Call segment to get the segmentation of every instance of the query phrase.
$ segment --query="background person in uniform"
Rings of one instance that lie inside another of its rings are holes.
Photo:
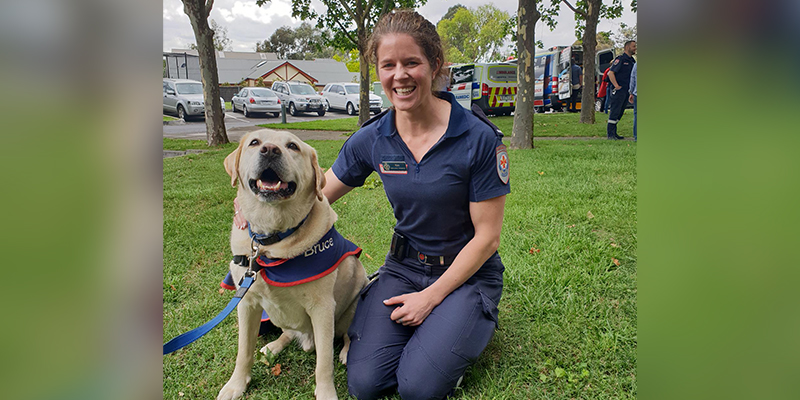
[[[625,138],[617,134],[617,124],[623,115],[628,96],[629,80],[635,61],[632,56],[636,54],[636,41],[626,41],[624,47],[624,53],[615,59],[610,68],[608,75],[609,80],[612,86],[611,89],[610,108],[608,120],[607,131],[608,139],[616,140]]]
[[[629,87],[629,102],[633,104],[634,114],[633,129],[634,141],[637,141],[637,64],[634,64],[631,74],[630,82]]]
[[[633,64],[633,69],[631,72],[631,83],[627,91],[631,93],[628,97],[628,102],[633,104],[633,141],[636,142],[636,64]]]
[[[355,187],[361,186],[372,172],[378,172],[397,221],[390,251],[377,278],[362,291],[349,332],[351,342],[347,362],[349,392],[359,399],[374,399],[397,391],[405,399],[444,399],[459,383],[467,367],[475,362],[490,340],[496,327],[503,282],[504,267],[497,252],[503,220],[505,197],[509,192],[509,162],[501,134],[482,116],[460,106],[451,93],[435,91],[448,76],[441,41],[434,25],[412,10],[401,10],[383,16],[373,30],[367,53],[374,61],[383,89],[394,107],[367,122],[346,141],[331,169],[326,172],[325,195],[332,204]]]
[[[575,59],[573,57],[571,65],[571,93],[568,110],[570,112],[578,112],[577,107],[577,100],[581,94],[582,80],[582,68],[577,64]]]

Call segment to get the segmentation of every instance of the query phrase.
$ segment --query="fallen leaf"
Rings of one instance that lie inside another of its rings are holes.
[[[540,249],[533,247],[535,248],[531,248],[529,251],[530,254],[539,253],[540,251]]]
[[[572,228],[576,226],[576,224],[573,224],[566,227],[571,228]]]
[[[588,211],[587,214],[587,218],[591,219],[595,217],[594,216],[591,211]]]
[[[617,266],[621,265],[620,264],[619,260],[615,258],[612,258],[613,263]]]
[[[170,286],[172,290],[176,290],[177,289],[173,286],[175,285],[170,285]]]
[[[540,175],[544,175],[544,172],[542,171],[538,171],[536,172]]]
[[[348,203],[345,201],[342,203],[345,205]]]
[[[365,253],[364,254],[368,259],[372,260],[372,258],[369,254]]]
[[[611,243],[611,246],[616,248],[617,247],[619,246],[615,243]]]
[[[179,392],[178,395],[179,397],[183,397],[184,395],[184,393],[183,392]]]
[[[273,368],[272,366],[271,373],[275,376],[279,376],[281,373],[281,364],[276,364]]]
[[[221,288],[218,290],[219,294],[224,294],[225,290]]]

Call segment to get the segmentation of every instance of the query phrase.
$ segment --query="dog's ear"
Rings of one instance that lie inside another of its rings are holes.
[[[312,168],[315,172],[315,189],[316,195],[319,201],[323,200],[323,196],[322,190],[326,184],[326,179],[324,174],[318,163],[317,154],[315,150],[311,147],[311,164]]]
[[[243,137],[240,141],[239,145],[236,150],[235,150],[226,157],[224,161],[224,166],[226,171],[231,177],[231,186],[236,187],[238,176],[239,161],[240,159],[242,149],[243,149],[246,137]]]

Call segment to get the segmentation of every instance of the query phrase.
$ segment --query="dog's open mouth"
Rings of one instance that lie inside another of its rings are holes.
[[[297,186],[295,182],[284,182],[278,174],[273,169],[269,168],[262,172],[258,179],[251,179],[249,185],[252,191],[257,195],[268,201],[284,199],[290,197],[296,190]]]

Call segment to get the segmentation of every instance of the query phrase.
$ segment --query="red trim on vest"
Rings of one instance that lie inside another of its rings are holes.
[[[265,282],[272,286],[283,287],[287,287],[294,286],[313,281],[321,278],[333,272],[346,257],[354,255],[359,256],[362,251],[361,247],[357,247],[356,250],[344,253],[336,263],[328,269],[318,274],[298,281],[290,282],[276,282],[269,279],[264,270],[258,271]],[[269,266],[273,266],[281,264],[287,260],[283,259],[270,264]]]

